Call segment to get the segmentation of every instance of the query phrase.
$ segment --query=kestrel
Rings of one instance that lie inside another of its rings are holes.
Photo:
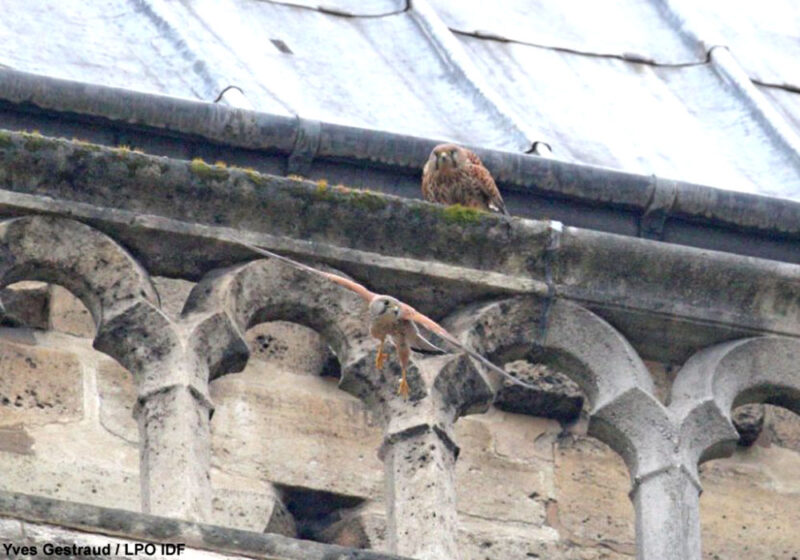
[[[468,149],[452,144],[440,144],[433,149],[423,169],[422,182],[422,194],[424,199],[430,202],[452,205],[459,204],[463,206],[496,212],[508,215],[503,199],[490,173],[483,165],[479,157]]]
[[[375,363],[378,369],[383,367],[386,355],[383,351],[386,338],[390,337],[396,349],[401,368],[401,377],[398,392],[404,399],[408,399],[409,389],[407,373],[411,349],[428,353],[433,352],[444,353],[444,351],[423,337],[419,331],[418,325],[436,334],[453,347],[466,353],[492,370],[507,378],[514,383],[532,389],[538,389],[516,378],[481,355],[464,346],[444,328],[430,318],[414,309],[413,307],[390,296],[377,294],[358,283],[342,276],[322,271],[267,250],[239,241],[241,245],[259,254],[282,261],[300,270],[325,278],[350,290],[362,297],[368,306],[370,335],[380,341]]]

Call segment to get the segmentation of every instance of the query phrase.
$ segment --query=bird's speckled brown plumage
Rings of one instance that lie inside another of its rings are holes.
[[[485,168],[477,155],[468,149],[452,144],[442,144],[435,147],[424,167],[422,179],[422,190],[423,198],[428,201],[447,205],[458,204],[468,207],[508,214],[502,197],[489,171]]]

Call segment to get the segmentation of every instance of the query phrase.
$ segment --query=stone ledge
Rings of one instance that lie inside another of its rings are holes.
[[[0,520],[16,520],[21,522],[24,528],[26,524],[40,524],[148,543],[181,543],[192,549],[211,551],[223,554],[233,554],[266,560],[409,560],[395,555],[349,548],[284,537],[279,535],[263,534],[189,522],[120,510],[105,508],[35,496],[0,491]]]
[[[325,262],[366,283],[376,290],[395,295],[436,318],[442,318],[464,303],[516,293],[546,294],[546,281],[551,277],[555,294],[590,308],[627,336],[647,360],[679,363],[697,349],[731,339],[765,333],[800,336],[800,298],[795,288],[800,278],[800,266],[574,228],[564,228],[545,259],[554,229],[546,222],[449,209],[419,201],[260,174],[253,171],[159,157],[35,135],[0,131],[0,217],[44,213],[81,220],[109,235],[130,250],[152,275],[197,279],[211,269],[254,258],[249,251],[233,243],[237,236],[309,260]],[[667,334],[671,344],[662,344]]]
[[[12,116],[2,120],[25,124],[31,129],[81,131],[103,142],[118,142],[119,137],[151,144],[159,153],[207,152],[232,155],[282,170],[288,167],[306,121],[289,115],[263,113],[214,104],[50,77],[0,68],[0,108]],[[533,156],[476,148],[482,158],[492,170],[514,214],[533,212],[545,200],[548,211],[567,215],[578,224],[632,235],[638,219],[648,212],[651,197],[658,187],[659,178]],[[670,220],[670,237],[680,237],[684,243],[727,245],[734,252],[750,244],[751,254],[762,254],[773,243],[793,244],[800,234],[800,203],[675,181],[676,197]],[[384,183],[380,186],[394,193],[418,193],[419,169],[438,140],[313,121],[319,128],[316,148],[307,155],[313,168],[329,172],[335,166],[341,175]],[[797,259],[797,250],[790,248],[776,252]],[[708,240],[708,231],[723,239]],[[735,234],[726,240],[723,228]]]

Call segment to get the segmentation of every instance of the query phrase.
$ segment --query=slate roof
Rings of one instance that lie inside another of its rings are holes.
[[[745,1],[619,0],[615,2],[522,0],[490,2],[475,0],[328,0],[324,8],[312,1],[226,0],[105,0],[101,2],[2,0],[4,16],[0,21],[0,40],[11,47],[0,52],[0,65],[25,72],[212,102],[227,85],[238,86],[225,92],[222,103],[264,112],[429,138],[449,139],[475,146],[522,153],[537,141],[549,144],[556,159],[693,182],[723,188],[800,200],[800,5],[790,0]]]

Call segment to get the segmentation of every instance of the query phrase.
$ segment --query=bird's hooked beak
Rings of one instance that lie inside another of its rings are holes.
[[[435,163],[435,168],[438,170],[443,167],[448,160],[448,154],[445,152],[435,152],[434,155],[436,160]]]
[[[435,166],[436,170],[445,169],[450,168],[451,169],[456,167],[456,163],[455,152],[443,150],[444,151],[434,152],[435,162]]]
[[[400,308],[397,304],[393,302],[387,301],[386,304],[385,308],[383,311],[384,314],[390,313],[395,315],[399,315],[400,309]]]
[[[372,305],[370,307],[370,314],[375,318],[391,313],[396,317],[399,316],[401,310],[398,304],[387,299],[382,299],[384,300],[377,301]]]

